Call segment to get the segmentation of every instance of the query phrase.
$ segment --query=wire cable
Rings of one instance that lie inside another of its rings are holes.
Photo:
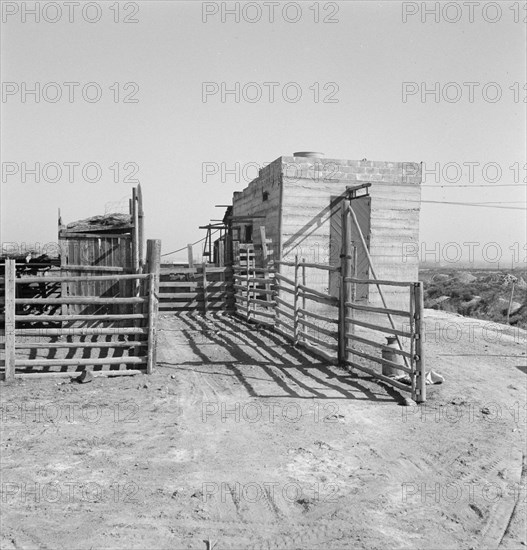
[[[168,253],[162,254],[161,253],[161,257],[168,256],[187,249],[188,245],[185,246],[179,249]],[[193,243],[191,243],[191,246],[193,246],[200,243],[201,242],[205,241],[207,238],[207,236]],[[219,229],[210,234],[212,235],[211,236],[215,234],[219,231]]]

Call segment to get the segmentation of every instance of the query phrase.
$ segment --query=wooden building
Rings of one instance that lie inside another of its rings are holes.
[[[259,175],[243,191],[234,193],[232,207],[228,210],[225,221],[229,224],[234,263],[237,263],[237,249],[253,246],[256,266],[263,265],[261,238],[265,235],[273,260],[294,260],[296,255],[305,261],[340,266],[341,242],[341,202],[345,197],[349,197],[366,242],[378,278],[399,281],[418,281],[418,257],[404,257],[404,244],[418,243],[421,187],[421,165],[413,162],[394,162],[359,160],[329,159],[318,153],[295,153],[294,156],[282,156],[260,170]],[[338,274],[317,270],[309,270],[307,284],[314,289],[334,295],[338,295]],[[351,235],[356,249],[356,277],[371,278],[366,254],[356,227]],[[375,305],[381,302],[374,286],[358,285],[356,289],[356,300]],[[387,295],[388,307],[406,307],[408,294],[395,287]],[[282,266],[281,270],[284,275],[291,274],[291,268]]]

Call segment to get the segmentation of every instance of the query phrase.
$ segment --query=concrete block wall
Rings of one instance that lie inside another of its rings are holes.
[[[402,258],[403,244],[418,242],[421,184],[421,165],[416,163],[282,156],[262,169],[259,174],[241,193],[235,193],[233,200],[233,215],[264,215],[264,219],[255,219],[253,225],[253,241],[259,251],[260,239],[259,225],[265,225],[268,238],[272,238],[275,257],[287,260],[294,261],[295,253],[307,261],[331,265],[339,265],[340,243],[330,241],[332,216],[340,216],[340,199],[345,193],[347,186],[370,182],[371,212],[369,247],[378,278],[405,281],[418,281],[418,262],[416,257]],[[406,309],[408,305],[408,291],[394,287],[384,289],[389,307]],[[318,291],[329,292],[329,275],[326,271],[309,269],[307,284]],[[381,300],[375,288],[371,285],[368,302],[378,306]],[[294,269],[283,267],[283,273],[291,277]],[[268,192],[268,201],[262,201],[262,192]]]
[[[333,265],[339,265],[340,242],[331,242],[331,217],[341,215],[339,197],[345,194],[347,186],[370,182],[371,212],[369,248],[378,278],[403,281],[418,281],[418,258],[402,258],[403,243],[418,242],[419,226],[421,168],[420,164],[405,162],[366,161],[339,159],[318,159],[295,157],[282,157],[283,180],[282,221],[282,246],[284,259],[294,260],[295,253],[309,261]],[[408,292],[397,287],[383,287],[389,307],[406,309],[408,305]],[[308,270],[308,286],[323,292],[329,292],[329,275],[324,270]],[[373,305],[380,305],[380,299],[375,287],[371,285],[368,302]]]
[[[277,159],[260,170],[258,177],[250,182],[247,188],[233,195],[233,217],[240,216],[266,216],[262,218],[255,218],[253,222],[253,241],[255,245],[257,261],[260,266],[262,262],[260,226],[264,226],[266,230],[266,237],[272,239],[272,249],[274,254],[278,254],[279,246],[279,232],[280,212],[282,169],[280,159]],[[250,224],[250,220],[243,222],[234,222],[233,225],[241,227]],[[263,193],[269,194],[267,200],[263,200]]]

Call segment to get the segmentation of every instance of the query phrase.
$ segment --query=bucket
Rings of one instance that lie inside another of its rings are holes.
[[[387,342],[386,344],[386,348],[383,348],[382,353],[382,358],[384,359],[403,366],[404,365],[402,356],[392,351],[394,349],[398,350],[399,348],[397,342],[396,336],[390,336],[386,338]],[[390,366],[386,365],[382,365],[382,374],[386,376],[396,376],[402,374],[402,371]]]

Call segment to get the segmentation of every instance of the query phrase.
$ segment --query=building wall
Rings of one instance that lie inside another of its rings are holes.
[[[283,185],[282,255],[284,259],[294,260],[295,253],[311,262],[338,265],[340,261],[340,242],[331,241],[331,217],[340,215],[340,198],[345,192],[347,186],[370,182],[371,210],[369,248],[378,278],[404,281],[418,281],[418,261],[416,257],[402,259],[402,247],[405,242],[419,242],[419,223],[421,170],[418,164],[374,161],[356,161],[340,159],[315,159],[295,157],[282,157]],[[408,291],[395,287],[382,287],[389,307],[408,308]],[[328,292],[330,288],[328,272],[320,270],[308,269],[307,285],[322,292]],[[369,290],[368,302],[375,305],[381,302],[375,287],[371,286]]]
[[[371,182],[369,193],[371,200],[370,234],[366,236],[378,279],[418,281],[418,261],[416,257],[402,258],[403,243],[418,243],[421,184],[421,166],[415,163],[403,162],[365,161],[338,159],[321,159],[281,156],[260,171],[259,176],[243,191],[233,196],[233,216],[258,215],[266,217],[253,221],[253,239],[258,254],[261,254],[260,225],[265,225],[267,237],[272,239],[275,259],[294,260],[296,254],[307,261],[329,265],[340,265],[340,239],[332,239],[332,225],[341,214],[340,202],[348,186]],[[406,309],[408,305],[408,290],[395,287],[382,287],[389,307]],[[307,269],[307,285],[322,292],[330,292],[330,276],[327,271]],[[369,286],[368,303],[380,305],[380,298],[374,286]],[[281,270],[286,276],[293,277],[294,269],[283,266]],[[268,192],[268,201],[263,201],[263,192]],[[312,302],[313,309],[321,309]]]
[[[274,161],[259,171],[259,176],[249,183],[248,187],[241,192],[234,193],[233,200],[233,217],[254,215],[266,217],[262,218],[255,218],[253,222],[253,238],[258,264],[261,265],[262,259],[261,247],[260,226],[264,226],[266,230],[266,237],[272,239],[272,254],[278,254],[279,244],[280,207],[281,195],[282,165],[280,158]],[[251,221],[239,222],[234,221],[232,226],[243,228]],[[268,194],[267,200],[263,201],[263,192]]]

